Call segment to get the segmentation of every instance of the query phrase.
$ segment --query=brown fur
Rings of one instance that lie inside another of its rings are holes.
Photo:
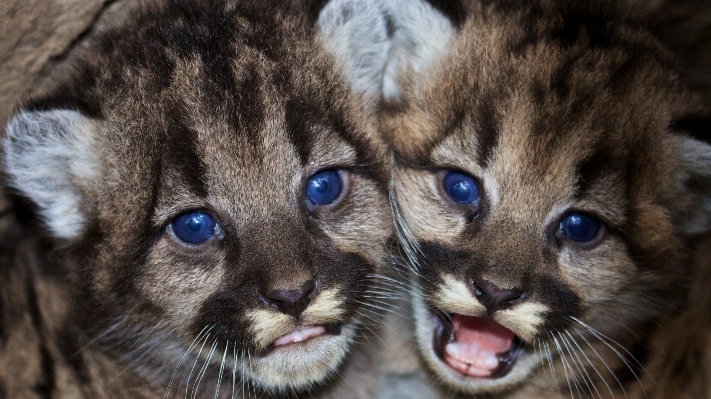
[[[0,106],[0,123],[3,127],[10,117],[17,102],[25,98],[29,91],[39,89],[38,81],[56,64],[75,38],[90,27],[92,20],[101,9],[102,1],[70,1],[61,3],[49,1],[17,2],[3,2],[0,7],[0,97],[4,100]]]

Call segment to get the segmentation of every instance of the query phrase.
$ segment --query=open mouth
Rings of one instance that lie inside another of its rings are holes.
[[[272,349],[289,345],[294,344],[302,343],[317,337],[325,335],[339,335],[341,331],[341,325],[337,324],[330,324],[328,325],[324,325],[308,326],[298,325],[290,332],[278,338],[272,345]]]
[[[459,315],[460,314],[445,315],[437,311],[438,317],[435,317],[435,326],[433,338],[433,348],[438,357],[451,368],[465,376],[494,379],[503,377],[509,373],[523,349],[521,340],[510,330],[489,318]]]

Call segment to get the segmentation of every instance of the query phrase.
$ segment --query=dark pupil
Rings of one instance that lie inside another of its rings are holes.
[[[563,226],[566,236],[575,241],[582,242],[588,242],[593,240],[597,235],[600,227],[599,222],[587,216],[578,214],[574,214],[566,218]]]
[[[321,194],[328,192],[329,188],[329,186],[328,177],[324,176],[322,177],[314,180],[313,185],[314,190]]]
[[[470,188],[466,181],[460,181],[455,183],[452,187],[452,195],[457,199],[462,201],[467,200],[470,194]]]
[[[186,225],[187,229],[191,231],[192,232],[198,232],[202,229],[204,224],[202,220],[199,217],[195,216],[188,219]]]
[[[334,170],[327,170],[318,173],[309,179],[305,194],[309,200],[315,204],[323,205],[334,202],[340,193],[342,188],[341,183],[341,179],[338,172]]]
[[[478,188],[472,177],[456,172],[448,172],[445,176],[445,185],[448,195],[457,202],[468,205],[471,204],[477,205],[479,197]]]

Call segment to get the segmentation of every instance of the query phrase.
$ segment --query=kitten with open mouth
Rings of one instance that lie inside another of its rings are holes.
[[[614,2],[516,1],[503,0],[439,1],[387,0],[339,14],[343,31],[332,47],[353,72],[353,85],[380,108],[381,131],[392,151],[391,198],[399,241],[408,268],[417,349],[433,384],[442,387],[442,398],[457,394],[502,398],[557,398],[568,397],[631,398],[706,397],[711,371],[700,358],[707,358],[709,350],[697,342],[709,342],[708,303],[708,287],[690,285],[689,276],[704,272],[703,264],[690,262],[698,241],[689,238],[711,231],[711,147],[707,142],[711,111],[691,85],[670,49],[665,49],[639,21],[616,11]],[[698,340],[672,339],[698,323]]]
[[[521,346],[514,333],[491,319],[473,316],[455,315],[442,316],[438,315],[433,318],[434,330],[432,347],[439,358],[453,369],[467,376],[479,378],[497,378],[505,376],[511,369],[521,350]]]

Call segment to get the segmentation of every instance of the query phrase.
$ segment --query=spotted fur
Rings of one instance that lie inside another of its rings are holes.
[[[319,49],[313,27],[320,2],[169,0],[159,4],[145,3],[128,22],[100,34],[75,61],[75,73],[46,96],[26,103],[7,125],[3,159],[9,184],[16,192],[18,226],[3,239],[0,291],[0,398],[52,398],[268,397],[308,394],[320,397],[373,397],[375,360],[367,354],[364,327],[377,321],[378,273],[386,258],[385,244],[391,234],[384,149],[375,129],[375,119],[357,102],[332,59]],[[202,245],[181,243],[170,225],[175,217],[195,209],[211,213],[222,230]],[[315,172],[338,169],[345,186],[338,200],[330,205],[317,206],[304,198],[305,183]],[[313,280],[309,305],[299,316],[282,312],[265,298],[270,292],[295,290]],[[308,341],[274,349],[274,341],[299,325],[323,325],[327,333]]]
[[[451,25],[429,36],[445,35],[438,54],[425,64],[402,49],[396,79],[400,97],[380,96],[382,131],[393,148],[392,196],[404,255],[409,258],[416,333],[421,359],[445,397],[485,393],[495,398],[601,397],[632,398],[705,397],[709,395],[709,350],[703,346],[710,336],[708,292],[702,293],[705,276],[708,262],[692,256],[702,245],[694,237],[710,231],[711,147],[702,140],[710,137],[709,110],[700,100],[674,56],[639,23],[602,1],[561,2],[544,0],[528,2],[483,0],[462,2],[410,2],[408,6],[449,20]],[[436,348],[451,314],[490,317],[516,334],[520,351],[510,371],[497,378],[471,378],[447,366]],[[583,212],[604,222],[602,233],[588,245],[578,244],[557,234],[561,220],[572,212]],[[448,195],[443,182],[446,171],[458,171],[474,177],[482,194],[478,207],[459,204]],[[477,298],[477,281],[524,294],[515,301],[493,311]],[[383,1],[381,17],[392,22],[394,33],[428,29],[424,26],[398,25],[389,15],[404,6],[396,1]],[[418,48],[418,37],[410,35],[410,48]]]

